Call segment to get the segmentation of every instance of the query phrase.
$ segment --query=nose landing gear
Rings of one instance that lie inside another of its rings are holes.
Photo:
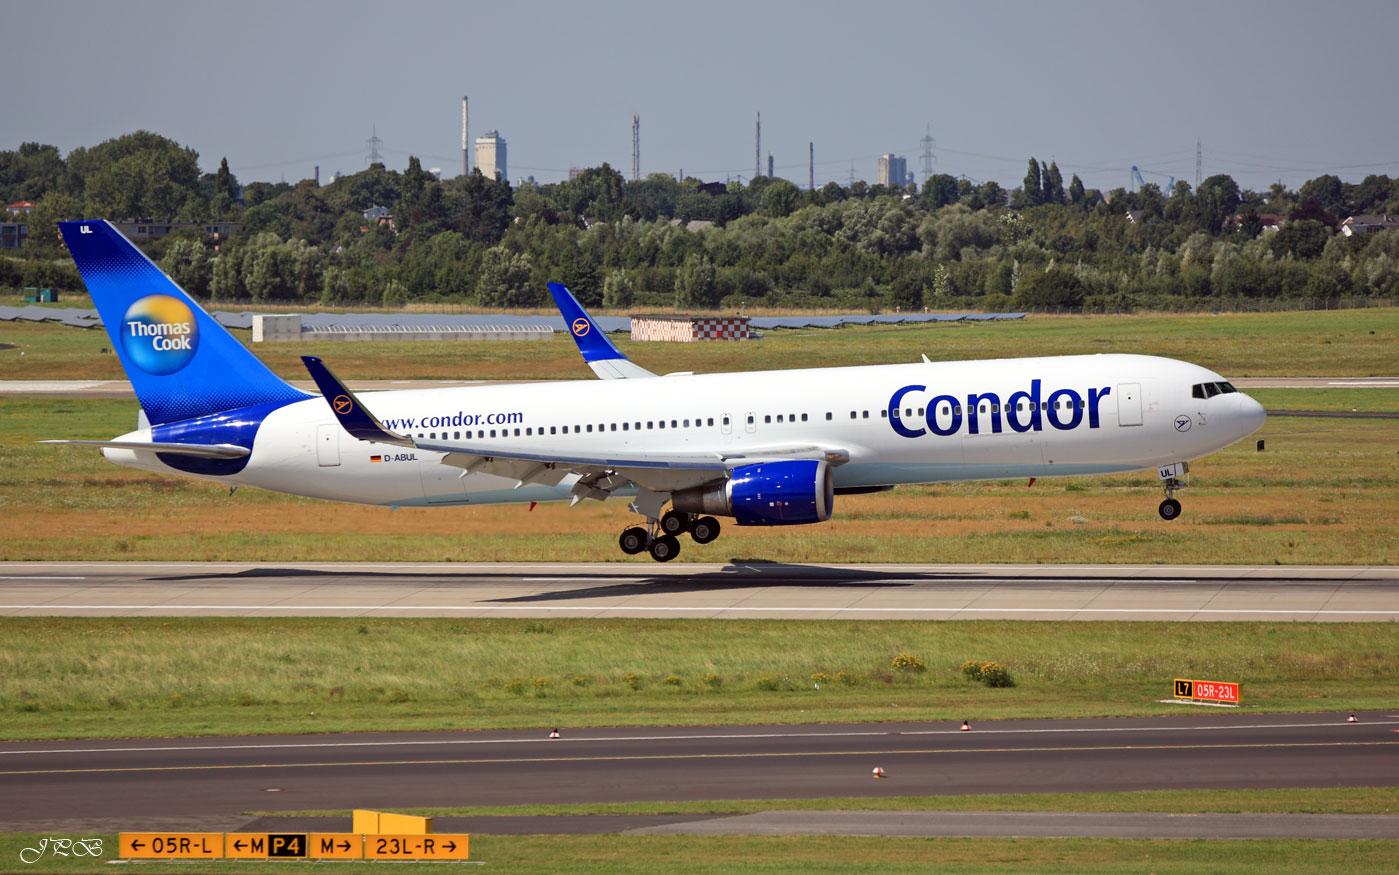
[[[1169,521],[1177,519],[1182,510],[1181,503],[1174,497],[1174,493],[1187,487],[1183,479],[1189,470],[1188,463],[1180,462],[1162,466],[1158,470],[1158,476],[1162,480],[1166,497],[1158,507],[1158,512],[1162,519]]]

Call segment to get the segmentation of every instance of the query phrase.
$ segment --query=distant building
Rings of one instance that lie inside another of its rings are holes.
[[[1277,232],[1287,221],[1285,217],[1270,213],[1256,213],[1262,232]],[[1227,223],[1230,227],[1237,228],[1243,224],[1244,218],[1243,214],[1235,214],[1228,219]]]
[[[27,216],[33,209],[35,203],[28,201],[21,201],[7,205],[7,210],[10,215],[22,216]]]
[[[390,209],[386,207],[377,205],[373,205],[362,212],[363,218],[368,222],[376,226],[385,226],[392,230],[396,230],[392,214]]]
[[[167,222],[127,221],[110,223],[133,241],[160,239],[174,232],[190,228],[202,228],[206,233],[217,241],[243,233],[244,226],[243,222]]]
[[[507,158],[507,143],[494,129],[475,140],[475,165],[486,178],[497,178],[508,181]]]
[[[878,165],[877,184],[892,187],[904,187],[908,182],[907,162],[905,158],[886,153],[880,157]]]
[[[17,249],[22,247],[27,239],[27,224],[23,223],[7,222],[9,223],[0,223],[0,249]]]
[[[1346,236],[1375,233],[1388,230],[1399,230],[1399,217],[1362,214],[1348,217],[1343,221],[1340,232]]]

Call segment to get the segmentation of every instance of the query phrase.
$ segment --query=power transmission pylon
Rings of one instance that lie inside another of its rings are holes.
[[[923,182],[925,187],[933,172],[933,166],[934,158],[933,149],[935,145],[935,139],[931,137],[930,128],[930,122],[925,129],[925,136],[920,140],[923,150],[921,155],[922,165]]]
[[[382,140],[377,137],[377,130],[376,126],[372,125],[372,136],[365,141],[370,150],[367,160],[367,164],[382,163],[383,159],[379,152],[379,148],[382,144]]]

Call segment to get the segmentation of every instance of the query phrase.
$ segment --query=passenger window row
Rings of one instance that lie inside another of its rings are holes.
[[[547,435],[615,432],[702,427],[714,427],[714,417],[697,417],[692,419],[656,420],[640,422],[605,423],[567,426],[549,426]],[[470,430],[441,433],[441,439],[466,440],[505,437],[519,437],[546,436],[545,426],[536,427]],[[808,413],[789,413],[785,414],[767,414],[762,418],[765,424],[779,424],[809,421]],[[1210,395],[1238,391],[1228,383],[1196,384],[1193,395],[1198,398],[1206,397],[1207,387],[1212,387]],[[1011,412],[1012,404],[980,404],[977,413]],[[1039,410],[1060,409],[1071,409],[1073,402],[1065,400],[1053,402],[1041,401]],[[941,405],[940,415],[962,415],[964,411],[962,406]],[[911,408],[902,410],[902,417],[925,416],[925,407]],[[867,420],[871,418],[869,410],[851,410],[850,420]],[[1027,401],[1014,404],[1014,411],[1025,412],[1034,408]],[[418,432],[417,438],[438,439],[438,432]],[[886,420],[890,415],[889,410],[879,410],[879,417]],[[751,414],[747,416],[747,425],[756,424],[756,417]],[[730,426],[730,417],[724,416],[721,423],[726,428]],[[1080,399],[1076,406],[1080,409],[1086,408],[1086,403]],[[826,421],[833,421],[833,413],[825,412]],[[892,415],[897,419],[901,418],[901,412],[896,408]]]

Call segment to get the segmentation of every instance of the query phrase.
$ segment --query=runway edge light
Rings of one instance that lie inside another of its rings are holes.
[[[885,777],[885,771],[880,767],[875,767],[872,771],[873,777],[877,778],[876,779]]]
[[[960,731],[970,731],[971,727],[968,721],[964,720],[963,724],[960,727]]]
[[[1352,713],[1349,716],[1346,722],[1349,723],[1357,723],[1358,721],[1356,715]]]

